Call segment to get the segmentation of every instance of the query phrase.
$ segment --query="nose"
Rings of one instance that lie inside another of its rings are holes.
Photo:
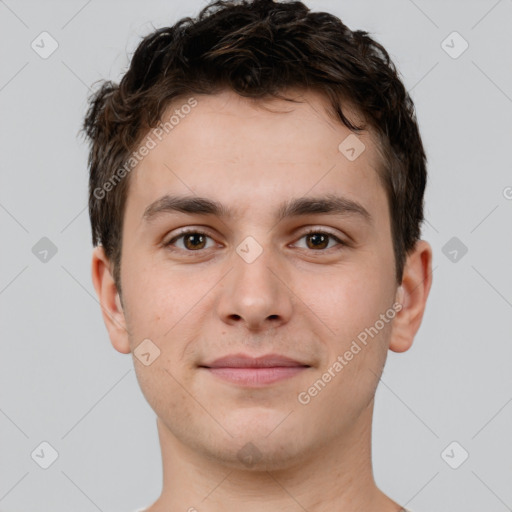
[[[263,331],[283,325],[290,320],[293,308],[292,293],[283,270],[272,256],[270,249],[265,249],[255,261],[249,262],[245,260],[237,254],[233,254],[233,269],[227,274],[223,284],[221,296],[217,305],[219,318],[225,323],[234,326],[238,324],[244,325],[249,331]]]

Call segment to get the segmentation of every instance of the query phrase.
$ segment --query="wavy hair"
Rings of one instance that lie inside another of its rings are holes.
[[[130,177],[126,176],[104,197],[98,198],[95,192],[114,176],[150,129],[157,126],[170,102],[180,97],[193,94],[213,94],[229,88],[242,96],[256,98],[277,97],[283,99],[286,89],[298,88],[320,92],[329,104],[330,114],[356,133],[371,128],[381,158],[378,173],[387,195],[390,214],[397,283],[401,282],[406,257],[419,238],[423,214],[423,199],[427,176],[426,159],[412,102],[387,51],[363,30],[352,31],[336,16],[323,12],[313,12],[300,1],[276,2],[269,0],[220,0],[207,5],[196,18],[186,17],[169,27],[157,29],[142,40],[133,55],[129,68],[118,84],[105,80],[91,96],[82,129],[89,141],[89,210],[93,246],[101,244],[113,266],[114,279],[119,291],[123,219]],[[361,125],[353,125],[342,110],[342,105],[353,106],[364,121]]]

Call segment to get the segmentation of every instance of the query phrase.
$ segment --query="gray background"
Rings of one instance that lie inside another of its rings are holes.
[[[55,512],[131,511],[149,504],[160,494],[161,464],[155,417],[139,389],[130,355],[119,354],[111,347],[90,278],[91,241],[87,209],[86,147],[77,134],[85,111],[88,88],[101,77],[118,80],[140,38],[156,27],[172,24],[184,15],[195,15],[203,1],[0,1],[0,181],[0,217],[2,241],[0,276],[1,353],[0,367],[0,510]],[[511,164],[512,64],[512,0],[450,1],[308,1],[310,8],[336,13],[350,28],[367,30],[389,50],[413,98],[429,160],[429,182],[423,235],[434,248],[434,282],[422,327],[410,352],[390,355],[376,399],[373,458],[377,484],[392,497],[417,512],[500,512],[512,509],[512,378],[511,365],[512,289],[512,168]],[[45,30],[58,42],[58,49],[45,60],[30,47]],[[59,458],[46,470],[31,458],[32,452],[49,454],[39,447],[44,440],[54,447]],[[58,251],[44,262],[31,251],[43,236],[49,238]],[[463,40],[446,37],[456,30],[470,47],[455,59],[444,50],[459,53]],[[460,463],[463,448],[470,456],[457,470],[447,465]],[[455,440],[461,447],[443,452]],[[463,256],[460,243],[469,249]]]

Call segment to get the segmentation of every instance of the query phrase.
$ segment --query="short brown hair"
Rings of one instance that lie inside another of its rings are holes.
[[[113,267],[114,278],[119,292],[123,219],[130,176],[123,177],[103,198],[97,193],[124,165],[145,134],[159,123],[166,107],[176,98],[192,94],[213,94],[227,88],[245,97],[259,98],[278,97],[288,88],[299,88],[320,92],[328,101],[334,116],[356,133],[370,126],[377,136],[377,147],[383,157],[379,175],[388,197],[395,262],[396,279],[400,284],[406,256],[418,240],[423,219],[423,199],[427,176],[426,159],[412,102],[387,51],[364,31],[352,31],[333,15],[323,12],[313,12],[303,3],[295,1],[277,3],[271,0],[219,0],[205,7],[196,18],[183,18],[172,26],[159,29],[144,38],[135,51],[129,69],[118,84],[105,80],[91,98],[83,127],[90,144],[89,212],[94,246],[101,243]],[[359,126],[352,124],[342,111],[341,104],[354,106],[366,122]]]

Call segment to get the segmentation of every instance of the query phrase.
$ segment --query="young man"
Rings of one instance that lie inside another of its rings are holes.
[[[427,164],[412,104],[386,51],[365,32],[349,30],[339,19],[326,13],[312,13],[303,3],[258,0],[242,2],[219,1],[203,10],[200,16],[154,32],[141,42],[119,86],[107,81],[94,95],[84,126],[90,141],[90,213],[94,245],[92,277],[113,347],[121,353],[131,353],[141,390],[156,414],[163,461],[163,490],[148,512],[200,511],[288,512],[297,511],[397,512],[404,509],[375,486],[371,460],[371,429],[375,391],[389,351],[402,352],[409,349],[421,322],[431,284],[431,246],[420,238]]]

